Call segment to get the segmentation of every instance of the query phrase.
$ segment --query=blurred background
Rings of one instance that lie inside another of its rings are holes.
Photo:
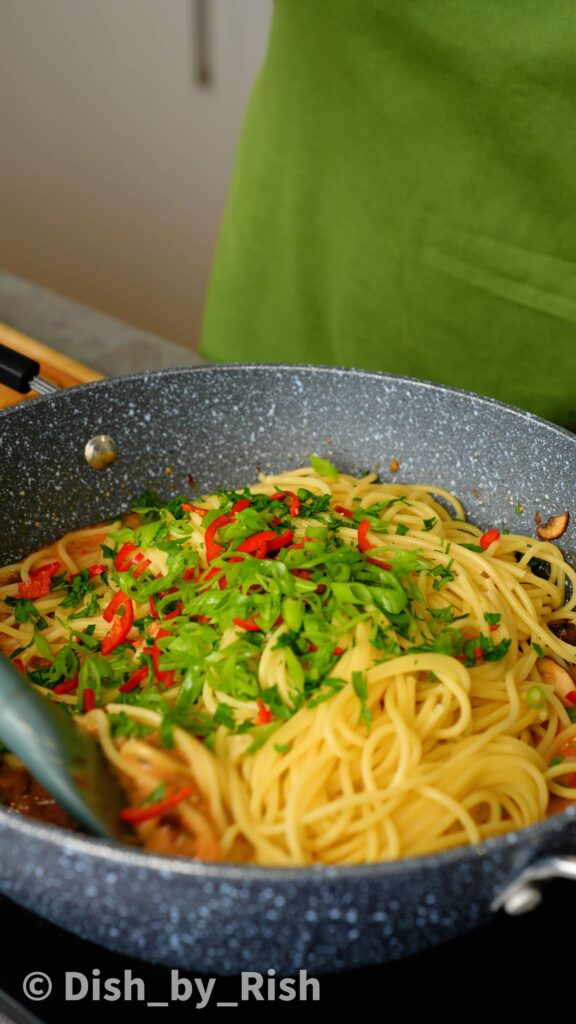
[[[2,140],[0,167],[0,265],[3,269],[190,348],[198,345],[203,301],[244,110],[265,50],[272,4],[269,0],[0,0],[0,132]]]

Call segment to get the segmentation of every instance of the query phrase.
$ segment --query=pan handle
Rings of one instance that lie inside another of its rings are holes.
[[[563,855],[545,857],[524,869],[517,877],[496,895],[491,904],[491,910],[496,911],[503,909],[510,915],[516,916],[535,909],[541,902],[543,897],[539,883],[549,880],[559,878],[576,881],[576,856]]]
[[[36,361],[0,343],[0,383],[21,394],[25,394],[32,390],[40,394],[50,394],[58,390],[58,387],[45,380],[40,375],[40,364]]]

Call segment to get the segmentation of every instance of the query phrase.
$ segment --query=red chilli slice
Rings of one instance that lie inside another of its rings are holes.
[[[183,604],[180,600],[171,612],[164,614],[164,621],[168,621],[178,616],[182,613],[183,608]]]
[[[366,553],[370,550],[377,546],[368,541],[367,536],[370,529],[370,524],[369,520],[365,519],[360,522],[358,529],[358,547],[361,552]],[[391,570],[392,565],[373,558],[367,555],[367,560],[371,563],[387,571]]]
[[[357,532],[358,541],[357,541],[359,550],[364,553],[375,546],[367,540],[367,535],[370,529],[370,524],[369,520],[365,519],[360,522]]]
[[[264,725],[269,724],[272,720],[272,712],[264,703],[261,698],[257,698],[257,702],[259,710],[255,723],[257,725]]]
[[[258,624],[253,618],[247,619],[238,618],[238,617],[233,619],[233,623],[237,626],[247,631],[252,632],[261,631],[261,628]]]
[[[150,652],[151,654],[154,673],[156,679],[164,685],[168,689],[174,684],[175,670],[164,671],[160,669],[159,660],[163,653],[158,646],[157,641],[164,637],[173,635],[169,631],[159,628],[154,644]]]
[[[205,534],[206,557],[208,562],[212,561],[225,550],[223,546],[215,541],[215,534],[221,526],[227,525],[232,521],[229,515],[219,515],[213,520],[207,528]]]
[[[299,540],[298,542],[292,543],[288,546],[288,550],[299,550],[303,548],[305,544],[310,543],[314,543],[315,539],[306,535],[305,537]]]
[[[110,623],[113,619],[120,606],[130,600],[122,591],[118,591],[114,596],[104,611],[103,616],[105,620]]]
[[[119,590],[103,613],[105,621],[113,623],[110,632],[101,640],[101,651],[103,655],[107,655],[125,640],[132,627],[134,619],[134,608],[132,600]],[[121,615],[116,614],[123,605],[125,609]]]
[[[290,516],[295,517],[299,516],[300,510],[300,500],[297,495],[290,494],[289,499],[289,512]]]
[[[183,608],[182,602],[178,601],[174,609],[170,612],[162,614],[165,620],[169,620],[180,614]],[[155,595],[150,595],[150,613],[155,620],[160,618],[155,601]],[[161,591],[156,595],[158,598],[162,598],[170,594],[179,592],[177,587],[173,587],[165,591]]]
[[[134,672],[119,688],[119,692],[125,693],[130,692],[136,688],[149,674],[149,669],[147,664]]]
[[[18,588],[18,593],[19,597],[32,600],[49,595],[52,578],[57,572],[60,567],[60,562],[52,562],[44,565],[30,573],[30,577],[27,582],[21,581]]]
[[[195,791],[193,786],[185,786],[157,802],[144,807],[137,808],[129,807],[121,811],[119,816],[121,820],[134,824],[143,822],[164,814],[170,811]]]
[[[207,569],[204,569],[199,572],[197,578],[197,582],[207,581],[213,578],[223,571],[222,569],[216,566],[214,566]]]
[[[383,562],[374,558],[367,556],[367,561],[387,571],[392,570],[392,565],[388,563]]]
[[[134,579],[139,578],[145,570],[149,567],[151,563],[150,559],[143,558],[143,556],[137,559],[138,563],[137,567],[132,574]]]
[[[94,690],[90,688],[85,688],[82,693],[83,709],[84,714],[88,713],[92,710],[96,708],[96,694]]]
[[[238,546],[237,551],[248,554],[253,554],[262,548],[267,546],[268,541],[272,541],[276,539],[277,535],[274,531],[268,530],[254,534],[247,538]]]
[[[231,523],[234,519],[236,513],[241,511],[250,505],[249,499],[240,499],[233,507],[228,515],[223,514],[216,517],[207,528],[205,532],[205,538],[206,556],[209,563],[224,552],[225,548],[215,540],[215,535],[220,527]],[[220,585],[223,590],[222,584]]]
[[[268,554],[281,549],[281,548],[291,544],[294,536],[294,530],[288,529],[281,534],[277,534],[272,530],[262,531],[251,536],[241,543],[237,549],[238,552],[249,554],[253,554],[255,558],[263,558]]]
[[[185,511],[194,512],[202,516],[206,515],[210,510],[193,504],[187,503],[182,503],[181,508]]]
[[[138,579],[142,574],[151,564],[150,559],[146,559],[141,551],[132,543],[127,542],[122,545],[117,554],[115,560],[115,567],[118,572],[127,572],[133,564],[136,566],[132,573],[134,579]]]
[[[107,567],[102,564],[96,564],[86,568],[90,579],[100,575],[105,572]],[[78,576],[84,570],[79,570],[71,575],[70,578],[71,580]]]
[[[55,694],[68,694],[75,691],[78,686],[78,673],[75,676],[58,684],[52,689]],[[83,693],[87,693],[86,689]]]
[[[118,572],[124,572],[128,570],[130,566],[136,559],[136,554],[139,553],[137,545],[127,542],[123,543],[118,552],[115,559],[115,567]]]
[[[279,550],[292,542],[294,535],[294,530],[288,529],[281,534],[276,536],[274,540],[266,542],[266,553],[268,553]]]
[[[496,527],[485,532],[480,538],[479,543],[481,547],[485,550],[489,548],[492,543],[499,539],[500,535],[500,531]]]
[[[299,516],[301,503],[297,495],[291,491],[286,491],[284,492],[277,492],[270,496],[270,501],[283,501],[288,499],[289,512],[290,516]]]

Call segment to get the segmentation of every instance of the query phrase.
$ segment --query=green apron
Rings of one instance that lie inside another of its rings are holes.
[[[378,369],[445,383],[496,397],[576,429],[576,3],[572,0],[276,0],[269,50],[249,105],[207,301],[202,350],[209,359],[234,361],[310,362]]]

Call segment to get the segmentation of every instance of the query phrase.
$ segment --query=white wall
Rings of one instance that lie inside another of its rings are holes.
[[[194,23],[197,0],[0,0],[0,266],[186,345],[196,345],[206,283],[233,160],[237,137],[252,80],[264,54],[272,0],[207,0],[211,40],[209,56],[215,78],[211,87],[203,90],[195,80]]]

